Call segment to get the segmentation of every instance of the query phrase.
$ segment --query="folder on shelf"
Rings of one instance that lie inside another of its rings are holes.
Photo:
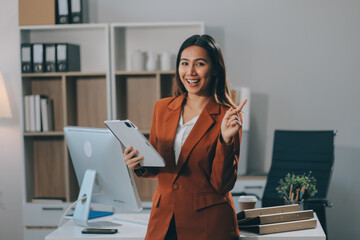
[[[33,72],[39,73],[40,72],[44,72],[44,62],[45,56],[44,45],[40,43],[37,43],[32,45],[33,47]]]
[[[70,5],[71,11],[71,15],[70,22],[76,24],[80,23],[84,23],[88,22],[88,1],[80,0],[69,0],[71,1]]]
[[[60,43],[56,45],[57,51],[57,71],[60,72],[76,71],[80,71],[80,47],[79,45],[64,43]]]
[[[69,0],[56,0],[56,24],[69,24],[70,22],[70,9]]]
[[[302,211],[289,212],[270,214],[262,215],[252,218],[247,218],[238,221],[238,226],[243,225],[241,226],[248,225],[257,225],[275,223],[292,221],[309,219],[314,217],[313,210],[306,210]]]
[[[48,72],[56,72],[56,44],[55,44],[47,43],[49,44],[44,44],[45,46],[45,71]]]
[[[237,214],[237,219],[238,221],[249,218],[253,218],[262,215],[271,214],[289,212],[300,211],[300,206],[297,204],[294,204],[290,205],[285,205],[270,207],[261,208],[251,209],[247,209],[238,213]]]
[[[45,132],[54,130],[53,115],[53,102],[51,99],[47,98],[41,98],[40,102],[41,106],[41,116],[42,130]]]
[[[21,45],[21,57],[22,73],[31,73],[33,68],[33,53],[32,44],[28,43],[24,43],[22,44]]]

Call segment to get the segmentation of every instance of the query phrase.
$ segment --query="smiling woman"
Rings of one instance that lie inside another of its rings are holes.
[[[187,90],[183,84],[180,75],[180,69],[182,66],[182,58],[185,58],[194,51],[199,55],[202,55],[203,61],[207,61],[208,66],[208,70],[211,70],[211,81],[210,81],[207,89],[209,96],[213,95],[218,103],[225,105],[225,106],[234,107],[234,104],[230,98],[229,93],[228,84],[226,78],[226,73],[224,59],[220,48],[215,40],[211,36],[207,35],[193,35],[184,41],[184,42],[180,48],[177,58],[176,67],[176,74],[174,83],[173,88],[173,95],[178,96],[187,92]],[[204,63],[199,62],[200,65]],[[192,55],[194,57],[196,56]]]
[[[202,47],[196,46],[190,46],[183,51],[181,57],[178,71],[182,83],[186,90],[189,95],[193,94],[201,96],[208,96],[212,93],[209,92],[209,86],[211,82],[211,61],[206,52]]]
[[[150,136],[150,142],[153,146],[165,160],[166,166],[161,168],[141,168],[139,164],[143,159],[136,149],[129,147],[124,150],[124,159],[129,168],[133,169],[138,176],[147,177],[157,177],[158,185],[152,200],[153,204],[147,231],[146,239],[188,239],[227,240],[238,239],[239,233],[236,220],[235,208],[230,191],[233,187],[237,178],[237,169],[242,128],[242,121],[240,112],[247,100],[238,106],[234,105],[229,97],[223,58],[221,51],[214,39],[207,35],[194,35],[184,41],[177,55],[176,75],[173,88],[175,96],[159,100],[155,105]]]

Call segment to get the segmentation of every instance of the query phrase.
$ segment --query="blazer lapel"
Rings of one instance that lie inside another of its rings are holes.
[[[215,99],[211,98],[201,113],[197,121],[186,140],[182,147],[176,168],[176,175],[173,180],[173,183],[177,178],[182,168],[187,162],[192,151],[201,139],[206,133],[215,123],[215,119],[211,116],[220,113],[220,105],[216,103]]]
[[[164,129],[167,131],[163,134],[165,139],[164,144],[166,144],[163,149],[169,149],[170,151],[168,155],[168,162],[166,163],[170,168],[174,169],[175,167],[174,141],[178,124],[180,117],[181,111],[181,107],[184,99],[184,95],[181,95],[169,103],[167,110],[165,114],[165,124]]]

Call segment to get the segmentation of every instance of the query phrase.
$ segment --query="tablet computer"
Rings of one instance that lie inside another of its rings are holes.
[[[143,167],[165,167],[165,161],[160,155],[152,146],[147,139],[137,127],[129,120],[106,120],[104,123],[120,142],[124,147],[132,146],[133,148],[138,150],[139,154],[145,158],[139,163]]]

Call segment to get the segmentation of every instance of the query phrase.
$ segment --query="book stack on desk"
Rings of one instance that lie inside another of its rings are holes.
[[[313,210],[300,210],[299,204],[295,204],[291,205],[287,205],[271,207],[252,209],[245,210],[237,214],[238,226],[240,230],[244,230],[249,232],[253,232],[259,234],[265,234],[299,230],[315,228],[317,223],[314,215]]]

